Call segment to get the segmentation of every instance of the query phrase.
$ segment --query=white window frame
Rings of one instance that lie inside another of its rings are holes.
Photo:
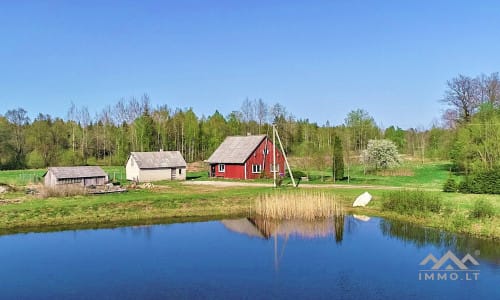
[[[276,163],[277,164],[271,164],[271,171],[269,172],[273,173],[275,172],[279,173],[280,171],[280,164]],[[277,166],[277,171],[275,171],[275,166]]]
[[[262,171],[262,165],[258,164],[252,164],[252,173],[257,174],[261,173]]]
[[[218,170],[220,173],[224,173],[225,171],[225,164],[218,164]]]

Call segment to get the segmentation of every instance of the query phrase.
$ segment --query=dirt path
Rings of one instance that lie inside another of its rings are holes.
[[[188,181],[182,182],[187,185],[200,185],[204,186],[227,187],[272,187],[274,184],[266,183],[245,182],[225,181]],[[349,185],[341,184],[343,185],[327,184],[300,184],[299,187],[302,188],[323,188],[346,189],[359,189],[382,190],[396,190],[404,188],[402,187],[386,186],[364,185]]]

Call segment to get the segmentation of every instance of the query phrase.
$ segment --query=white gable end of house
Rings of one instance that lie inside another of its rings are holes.
[[[132,152],[126,164],[126,176],[127,180],[141,182],[148,182],[166,180],[186,180],[186,169],[187,165],[180,152],[176,151],[170,152]]]

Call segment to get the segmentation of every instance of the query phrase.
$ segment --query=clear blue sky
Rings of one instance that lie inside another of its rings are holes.
[[[119,100],[148,93],[154,105],[166,104],[172,107],[193,108],[197,114],[210,115],[217,109],[225,115],[240,108],[243,100],[260,98],[269,103],[281,102],[295,116],[323,124],[327,119],[333,124],[341,124],[348,112],[359,107],[365,109],[383,126],[397,125],[404,128],[423,126],[427,127],[440,117],[444,106],[438,101],[444,93],[446,81],[460,73],[471,76],[500,71],[500,1],[272,1],[57,1],[8,1],[0,1],[0,114],[17,107],[23,107],[33,116],[41,112],[64,118],[72,100],[77,105],[87,105],[92,113]]]

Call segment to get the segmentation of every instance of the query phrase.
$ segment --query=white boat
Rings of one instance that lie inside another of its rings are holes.
[[[353,204],[353,207],[359,207],[359,206],[363,207],[367,205],[372,199],[372,195],[367,192],[364,192],[364,193],[357,197]]]

